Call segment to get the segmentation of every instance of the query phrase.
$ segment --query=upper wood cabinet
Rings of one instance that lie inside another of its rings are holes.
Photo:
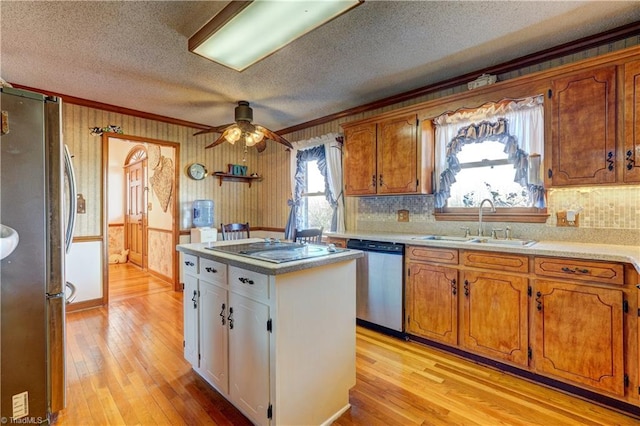
[[[374,195],[377,193],[376,174],[376,130],[377,126],[374,122],[345,129],[344,156],[344,168],[343,172],[345,185],[345,195]]]
[[[624,182],[629,183],[640,183],[640,60],[625,63],[624,74],[624,130],[625,140],[623,148],[623,164]]]
[[[402,116],[345,125],[344,164],[345,195],[349,196],[428,193],[431,191],[432,149],[428,134],[426,140],[424,126],[419,139],[417,115],[413,113]]]
[[[612,183],[616,181],[616,66],[609,66],[603,68],[551,79],[551,131],[552,165],[549,174],[553,186]]]

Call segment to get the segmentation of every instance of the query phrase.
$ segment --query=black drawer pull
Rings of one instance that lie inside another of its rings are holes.
[[[195,266],[195,263],[190,261],[186,261],[184,262],[186,266]]]
[[[563,267],[561,268],[563,272],[575,274],[574,273],[588,274],[590,271],[587,269],[583,269],[576,267],[573,269],[572,269],[568,267]]]
[[[217,270],[215,268],[211,267],[206,267],[205,270],[210,273],[217,273]]]
[[[254,283],[254,281],[248,278],[240,277],[239,276],[238,280],[243,283],[246,284],[253,285]]]

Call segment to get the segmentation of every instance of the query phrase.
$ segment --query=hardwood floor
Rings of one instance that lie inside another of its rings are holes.
[[[124,263],[120,264],[109,264],[109,298],[110,302],[120,301],[128,298],[142,296],[172,290],[172,284],[152,275],[138,267],[130,263]]]
[[[150,425],[189,424],[249,425],[249,421],[193,372],[182,356],[182,294],[170,290],[160,291],[152,284],[146,293],[137,290],[126,297],[113,298],[109,306],[67,314],[67,408],[58,416],[57,425]],[[334,425],[432,425],[445,424],[482,425],[638,425],[638,420],[619,413],[470,362],[426,346],[389,337],[366,329],[357,328],[357,385],[350,391],[352,408],[336,421]]]

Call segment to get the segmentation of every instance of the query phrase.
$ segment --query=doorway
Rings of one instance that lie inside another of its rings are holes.
[[[178,182],[179,144],[165,141],[117,134],[104,134],[103,139],[103,164],[105,188],[103,220],[106,254],[108,265],[103,294],[104,304],[109,303],[110,293],[115,293],[114,300],[121,300],[123,296],[139,294],[148,285],[150,290],[156,291],[163,281],[168,289],[178,289],[177,256],[175,249],[179,236],[179,213],[177,199]]]

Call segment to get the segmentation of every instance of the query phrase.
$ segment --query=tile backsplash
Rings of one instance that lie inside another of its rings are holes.
[[[545,224],[494,223],[494,226],[502,228],[507,224],[514,230],[514,237],[534,238],[541,240],[558,240],[615,244],[640,245],[640,185],[635,185],[618,186],[553,188],[548,191],[547,196],[549,218]],[[472,230],[478,222],[436,222],[434,216],[434,197],[430,195],[418,195],[414,196],[387,196],[358,198],[356,202],[357,209],[356,222],[357,231],[376,232],[453,234],[460,233],[460,227],[469,226]],[[556,227],[556,211],[569,210],[580,210],[580,228],[566,228]],[[397,214],[398,210],[409,210],[409,222],[398,222]]]

